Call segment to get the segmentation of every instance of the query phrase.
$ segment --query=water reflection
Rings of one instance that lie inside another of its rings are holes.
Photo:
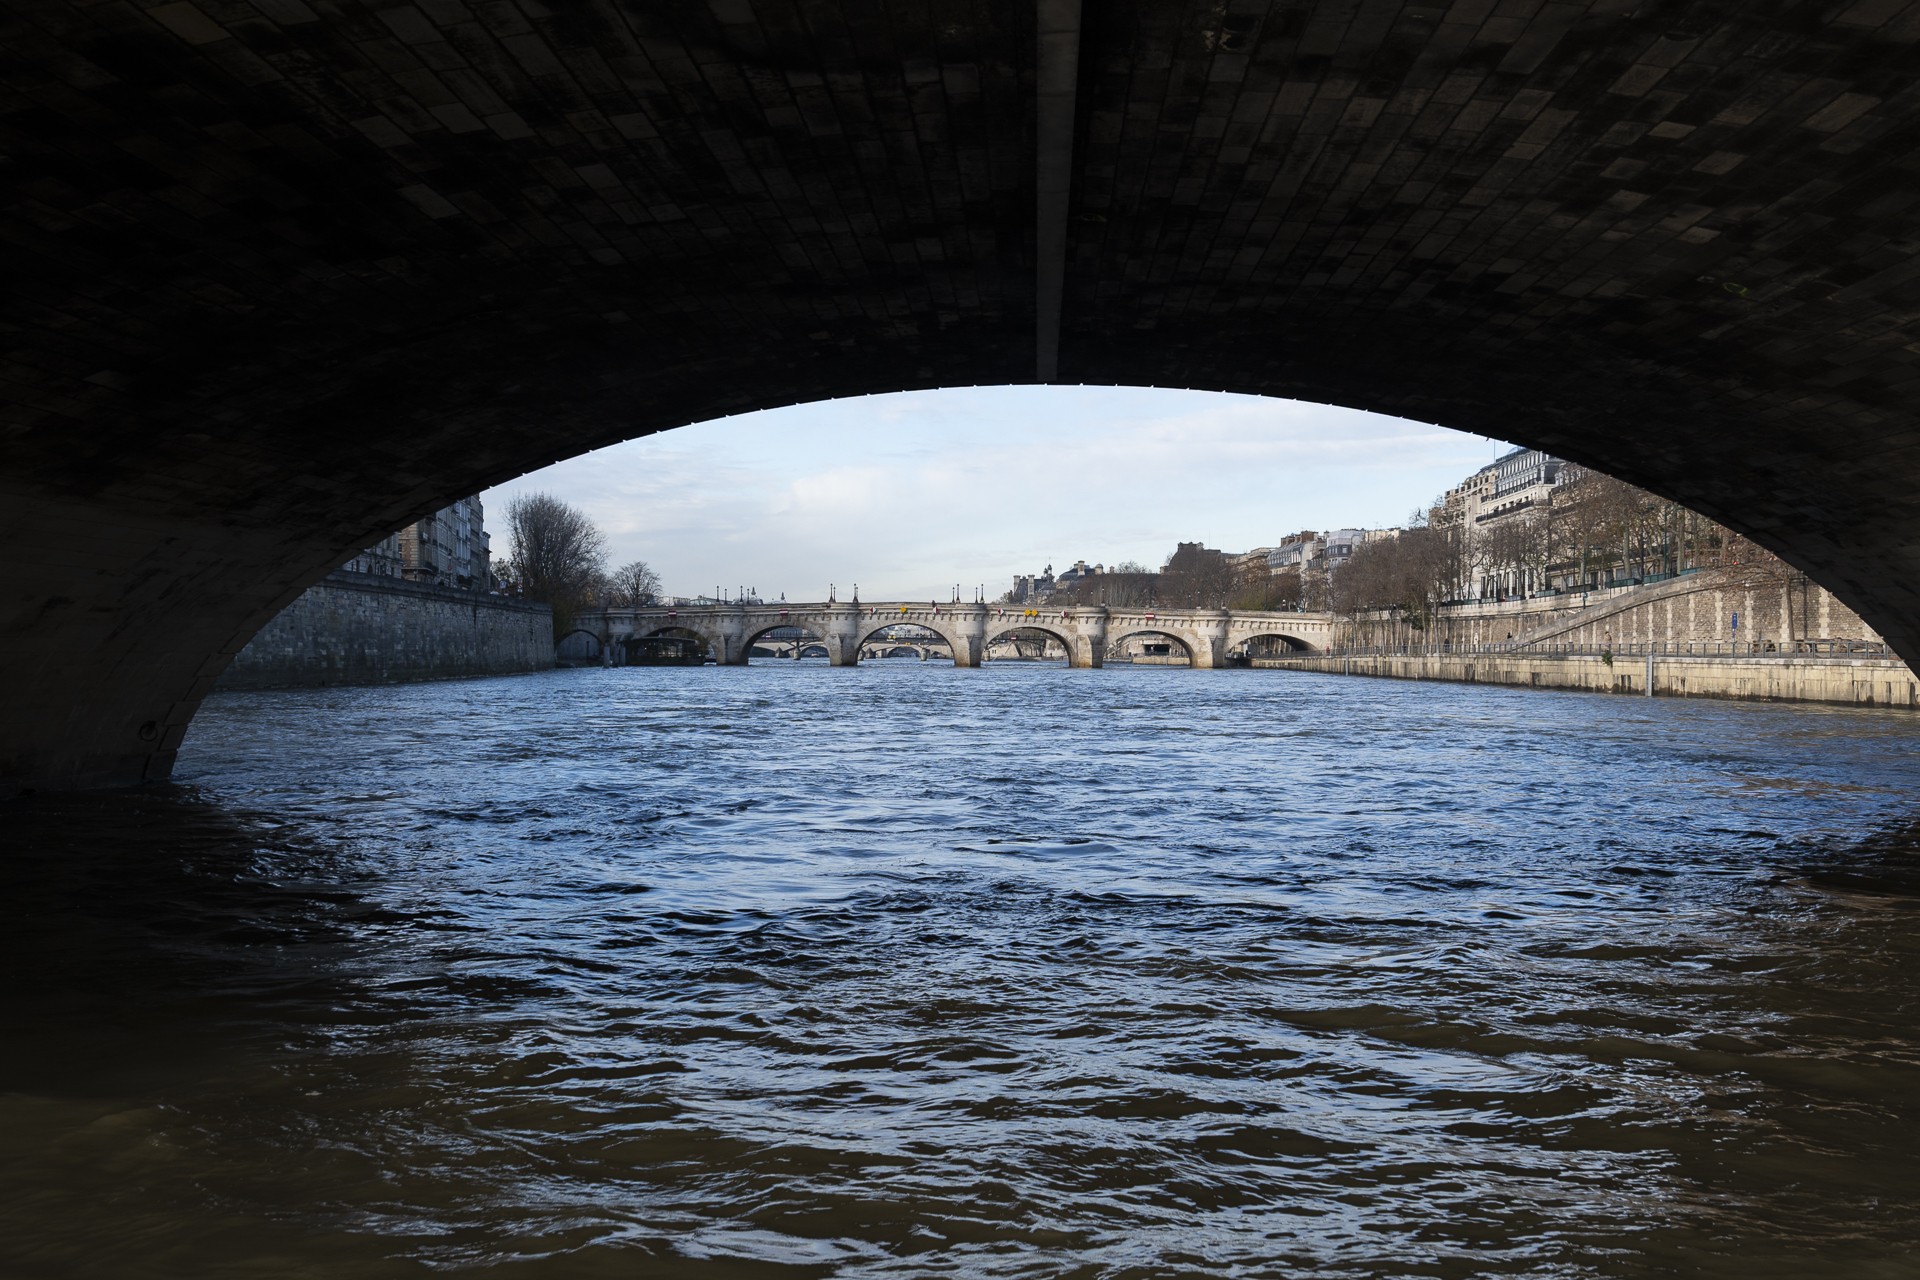
[[[1847,890],[1888,899],[1882,905],[1891,910],[1920,910],[1920,818],[1905,818],[1884,822],[1856,840],[1827,839],[1806,850],[1797,872],[1809,883],[1824,889]]]
[[[572,1275],[1906,1275],[1920,1226],[1920,999],[1912,897],[1919,763],[1908,718],[1791,708],[1681,704],[1246,673],[894,667],[845,673],[776,663],[743,671],[633,670],[425,687],[228,698],[209,707],[184,762],[191,788],[16,806],[1,933],[10,984],[1,1264],[12,1274],[405,1274],[454,1266]]]

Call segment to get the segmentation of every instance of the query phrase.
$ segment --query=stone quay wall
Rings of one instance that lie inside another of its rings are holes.
[[[1457,655],[1304,656],[1254,660],[1255,667],[1416,680],[1436,680],[1641,695],[1668,696],[1920,708],[1920,678],[1898,659],[1822,656],[1616,655],[1610,665],[1597,654],[1481,654]]]
[[[225,690],[376,684],[530,672],[554,667],[551,613],[547,606],[380,576],[343,572],[333,573],[309,589],[273,619],[236,656],[215,687]]]

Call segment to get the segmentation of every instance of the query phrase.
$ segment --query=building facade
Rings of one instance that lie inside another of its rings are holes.
[[[340,567],[345,571],[383,577],[397,577],[419,584],[482,592],[494,590],[489,535],[485,528],[483,503],[477,496],[462,499],[407,526],[361,552]]]
[[[1280,545],[1270,551],[1267,561],[1269,573],[1276,575],[1290,571],[1298,572],[1304,575],[1320,561],[1324,547],[1316,531],[1307,530],[1288,535],[1282,539]]]
[[[1573,477],[1574,471],[1564,460],[1536,449],[1514,448],[1449,490],[1429,517],[1436,528],[1451,529],[1460,540],[1463,571],[1458,590],[1462,598],[1495,599],[1522,596],[1546,586],[1551,578],[1543,557],[1531,555],[1524,544],[1551,510],[1555,491]]]
[[[1399,528],[1382,529],[1343,528],[1326,532],[1302,531],[1283,538],[1281,544],[1267,553],[1266,562],[1268,573],[1276,575],[1288,572],[1298,572],[1304,581],[1325,580],[1346,564],[1360,547],[1379,540],[1397,538],[1401,532]]]
[[[1012,586],[1006,598],[1009,602],[1019,604],[1033,604],[1049,599],[1056,587],[1056,582],[1050,563],[1040,575],[1016,575]]]
[[[1059,574],[1054,586],[1055,591],[1069,589],[1104,572],[1104,567],[1100,565],[1089,566],[1084,560],[1077,560],[1073,566]]]
[[[1326,573],[1334,574],[1351,559],[1357,549],[1372,542],[1397,538],[1401,532],[1398,528],[1377,530],[1354,528],[1346,528],[1327,532],[1322,539],[1322,553]]]

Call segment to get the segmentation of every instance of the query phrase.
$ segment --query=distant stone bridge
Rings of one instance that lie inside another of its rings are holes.
[[[860,656],[865,660],[908,657],[923,661],[931,659],[947,660],[951,655],[944,643],[937,640],[894,640],[880,636],[863,643]],[[791,659],[829,657],[826,644],[818,638],[782,639],[767,636],[753,641],[749,647],[749,657]]]
[[[1038,631],[1061,642],[1071,667],[1100,667],[1111,644],[1142,634],[1165,636],[1184,648],[1194,668],[1225,666],[1230,651],[1269,636],[1294,651],[1315,652],[1327,647],[1333,635],[1333,616],[1320,613],[1259,612],[1216,609],[1116,609],[1105,606],[1035,607],[994,604],[871,603],[858,601],[815,604],[717,604],[595,611],[578,616],[575,626],[607,646],[629,637],[684,635],[705,643],[717,664],[746,665],[751,648],[768,632],[795,626],[817,638],[833,666],[855,666],[871,638],[891,627],[914,625],[935,633],[950,650],[956,667],[978,667],[987,646],[1015,631]]]

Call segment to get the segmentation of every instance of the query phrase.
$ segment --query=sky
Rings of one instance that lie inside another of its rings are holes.
[[[1078,559],[1110,566],[1129,559],[1157,569],[1181,540],[1239,553],[1299,530],[1394,526],[1510,446],[1427,424],[1306,402],[1166,389],[1023,386],[963,388],[824,401],[682,427],[561,461],[482,494],[497,557],[509,554],[504,511],[513,494],[543,490],[584,510],[606,534],[612,564],[644,559],[675,596],[754,589],[764,598],[824,599],[831,584],[844,599],[856,584],[865,599],[969,599],[983,585],[990,600],[1007,590],[1015,574],[1064,569]]]

